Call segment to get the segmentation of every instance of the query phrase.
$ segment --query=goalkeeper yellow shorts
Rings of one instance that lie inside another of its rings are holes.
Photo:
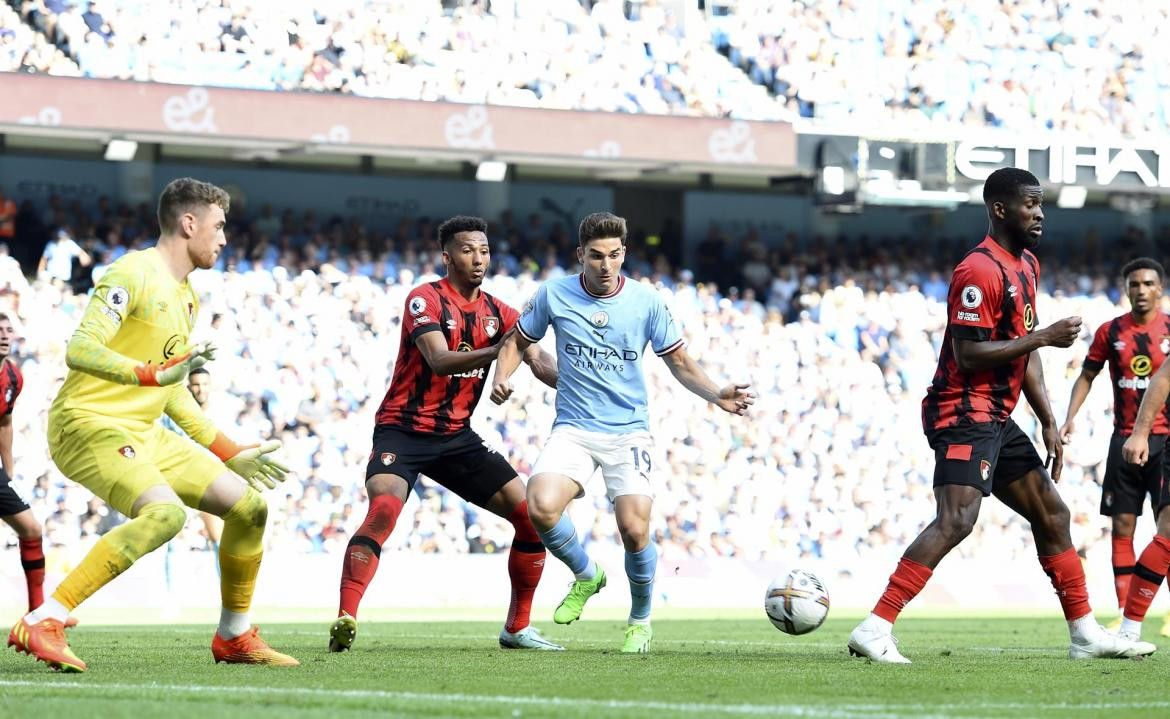
[[[208,486],[227,470],[222,462],[191,440],[174,433],[157,424],[145,431],[133,431],[116,424],[93,419],[58,422],[50,416],[48,439],[50,456],[63,474],[86,488],[123,514],[130,516],[133,505],[146,490],[163,483],[172,487],[185,504],[197,509]]]

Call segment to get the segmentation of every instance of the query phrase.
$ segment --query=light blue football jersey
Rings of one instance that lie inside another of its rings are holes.
[[[663,300],[654,289],[620,276],[617,290],[606,296],[594,295],[586,289],[583,276],[578,274],[547,281],[538,290],[524,309],[517,326],[521,334],[531,342],[539,342],[551,324],[555,335],[558,365],[555,427],[565,425],[588,431],[616,434],[649,430],[647,395],[642,361],[648,345],[659,356],[675,351],[684,345],[681,330]]]

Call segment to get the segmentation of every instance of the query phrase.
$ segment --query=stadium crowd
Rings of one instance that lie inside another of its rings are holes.
[[[948,241],[931,253],[890,250],[910,243],[857,238],[837,244],[780,237],[768,245],[753,233],[728,243],[715,230],[703,253],[725,252],[723,266],[743,268],[718,286],[701,260],[692,271],[676,271],[664,260],[650,261],[633,241],[627,272],[660,288],[684,326],[692,352],[716,379],[749,379],[762,397],[747,419],[729,418],[683,391],[659,361],[648,362],[652,419],[660,460],[652,530],[665,558],[720,556],[778,560],[818,556],[844,568],[863,561],[889,562],[932,516],[932,456],[920,431],[920,401],[934,369],[945,320],[946,273],[969,239]],[[213,389],[207,411],[229,435],[245,440],[277,435],[295,476],[270,494],[270,545],[310,552],[340,552],[366,511],[362,479],[374,413],[389,382],[406,292],[441,268],[431,220],[405,221],[384,238],[352,222],[264,208],[247,220],[234,219],[220,268],[193,276],[203,299],[197,337],[213,340],[222,350],[211,368]],[[0,249],[0,309],[13,316],[21,340],[15,355],[27,380],[15,414],[15,482],[46,526],[51,568],[64,566],[120,518],[56,470],[46,454],[45,425],[48,406],[64,374],[64,346],[80,317],[92,279],[127,249],[150,245],[155,231],[149,210],[102,202],[89,211],[53,200],[45,208],[24,204],[14,247],[28,247],[27,231],[49,237],[27,280],[17,260]],[[1116,263],[1163,245],[1131,230],[1105,254],[1091,237],[1072,263],[1046,262],[1038,311],[1042,325],[1073,313],[1085,317],[1086,335],[1074,350],[1043,352],[1049,391],[1059,419],[1095,326],[1122,311]],[[446,553],[497,552],[511,539],[511,526],[424,479],[387,550]],[[494,272],[484,287],[518,308],[543,280],[572,270],[572,242],[564,227],[504,217],[492,224]],[[1097,508],[1111,424],[1108,382],[1098,382],[1079,418],[1077,440],[1068,448],[1061,490],[1073,511],[1077,546],[1086,551],[1105,537]],[[552,392],[521,372],[516,396],[503,408],[483,400],[472,424],[526,476],[552,423]],[[1028,526],[997,503],[986,503],[978,541],[963,544],[959,551],[1002,551],[1004,556],[1031,556]],[[588,501],[573,503],[570,514],[587,542],[619,544],[600,483],[592,483]],[[179,551],[209,548],[196,518],[172,545]],[[1025,430],[1039,436],[1029,413],[1016,413]],[[1065,266],[1096,268],[1093,274],[1069,273]],[[12,533],[1,533],[0,546],[16,542]]]
[[[419,0],[315,2],[83,0],[8,0],[13,11],[0,11],[0,69],[189,84],[352,93],[365,96],[556,108],[771,119],[813,118],[828,122],[859,116],[903,123],[954,123],[1131,135],[1166,131],[1170,114],[1170,58],[1156,38],[1170,31],[1170,9],[1163,4],[1108,0],[972,3],[944,0],[872,3],[840,0],[710,2],[710,13],[656,0],[505,0],[454,2]]]

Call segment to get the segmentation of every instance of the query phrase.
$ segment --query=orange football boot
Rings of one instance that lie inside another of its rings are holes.
[[[253,626],[250,630],[232,640],[224,639],[216,634],[212,643],[212,652],[216,663],[262,664],[280,666],[299,666],[299,660],[272,649],[259,635],[259,626]]]
[[[14,626],[10,632],[7,644],[20,652],[28,654],[45,663],[51,668],[66,672],[84,672],[88,666],[75,655],[68,645],[65,636],[63,623],[54,619],[47,619],[32,625],[27,624],[22,617]]]

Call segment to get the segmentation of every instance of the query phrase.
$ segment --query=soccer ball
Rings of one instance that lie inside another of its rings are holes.
[[[768,587],[764,603],[766,612],[773,625],[781,631],[791,635],[801,635],[809,633],[821,626],[828,614],[830,602],[828,593],[820,579],[811,571],[800,569],[793,569],[785,577],[777,579]]]

